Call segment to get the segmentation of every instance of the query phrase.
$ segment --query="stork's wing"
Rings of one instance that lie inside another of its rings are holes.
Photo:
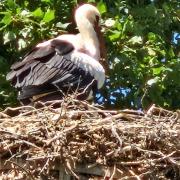
[[[28,98],[38,94],[53,92],[58,90],[65,91],[79,87],[83,89],[94,80],[95,73],[93,67],[87,64],[83,66],[80,62],[82,61],[85,62],[83,58],[89,56],[80,54],[73,53],[73,49],[74,49],[73,45],[67,42],[60,40],[54,40],[50,41],[49,45],[42,47],[37,47],[33,49],[30,53],[26,55],[25,59],[21,62],[16,63],[11,67],[12,71],[7,75],[7,79],[11,81],[14,87],[18,88],[21,92],[20,95],[20,99]]]
[[[56,51],[60,54],[58,55],[64,55],[68,53],[74,49],[73,45],[71,43],[61,40],[53,39],[55,40],[50,41],[48,45],[44,46],[40,46],[40,47],[37,46],[31,50],[28,54],[26,54],[23,61],[14,63],[11,67],[12,70],[19,70],[17,69],[21,68],[27,64],[29,64],[33,62],[35,60],[42,62],[42,63],[47,61],[53,56]],[[11,74],[10,72],[7,76],[8,81],[9,80],[12,79]]]

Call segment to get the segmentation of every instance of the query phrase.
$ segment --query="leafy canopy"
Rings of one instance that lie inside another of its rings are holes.
[[[87,2],[96,3],[99,10],[102,16],[103,31],[107,45],[109,70],[106,85],[99,96],[99,101],[109,108],[133,108],[138,109],[142,108],[146,109],[153,103],[168,108],[173,109],[180,108],[180,60],[179,55],[180,39],[179,35],[180,31],[180,17],[179,2],[175,0],[145,0],[141,1],[135,0],[120,0],[116,1],[102,0],[77,1],[73,0],[39,0],[35,1],[21,0],[1,0],[0,3],[0,106],[3,107],[10,105],[16,104],[16,93],[6,80],[5,77],[11,64],[20,59],[29,49],[40,41],[55,37],[60,34],[67,32],[76,33],[77,31],[72,15],[73,9],[79,3]]]

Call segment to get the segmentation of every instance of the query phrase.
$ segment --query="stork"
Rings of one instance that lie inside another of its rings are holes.
[[[75,15],[75,20],[80,33],[76,35],[70,34],[65,34],[41,43],[35,46],[24,58],[21,62],[17,62],[11,66],[11,72],[8,73],[6,79],[12,82],[10,83],[19,90],[18,98],[23,105],[31,104],[37,101],[45,101],[61,99],[63,96],[77,92],[76,98],[82,100],[92,97],[93,92],[94,93],[103,86],[105,79],[105,71],[103,67],[99,62],[102,53],[103,53],[101,41],[100,27],[99,26],[100,14],[97,8],[89,4],[85,4],[76,9]]]

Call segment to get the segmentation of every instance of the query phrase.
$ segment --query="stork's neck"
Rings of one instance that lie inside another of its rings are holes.
[[[97,60],[101,59],[100,58],[99,42],[98,37],[96,31],[95,31],[93,26],[85,17],[81,17],[81,18],[78,22],[78,18],[77,21],[77,26],[79,30],[81,38],[82,39],[85,50],[90,56]]]

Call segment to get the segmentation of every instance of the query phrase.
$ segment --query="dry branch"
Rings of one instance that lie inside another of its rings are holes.
[[[179,111],[175,112],[170,111],[159,108],[154,105],[145,113],[133,110],[124,110],[114,111],[104,110],[100,108],[83,101],[73,100],[70,98],[62,101],[43,103],[38,102],[34,108],[29,106],[14,108],[8,108],[0,113],[0,156],[1,160],[0,169],[1,174],[0,179],[6,179],[12,177],[16,177],[38,179],[42,176],[46,175],[54,177],[52,170],[63,169],[77,179],[81,179],[82,173],[93,177],[97,175],[105,179],[108,177],[111,179],[115,178],[124,179],[130,178],[139,179],[157,178],[168,179],[180,179],[180,119]],[[59,172],[59,178],[63,174]]]

